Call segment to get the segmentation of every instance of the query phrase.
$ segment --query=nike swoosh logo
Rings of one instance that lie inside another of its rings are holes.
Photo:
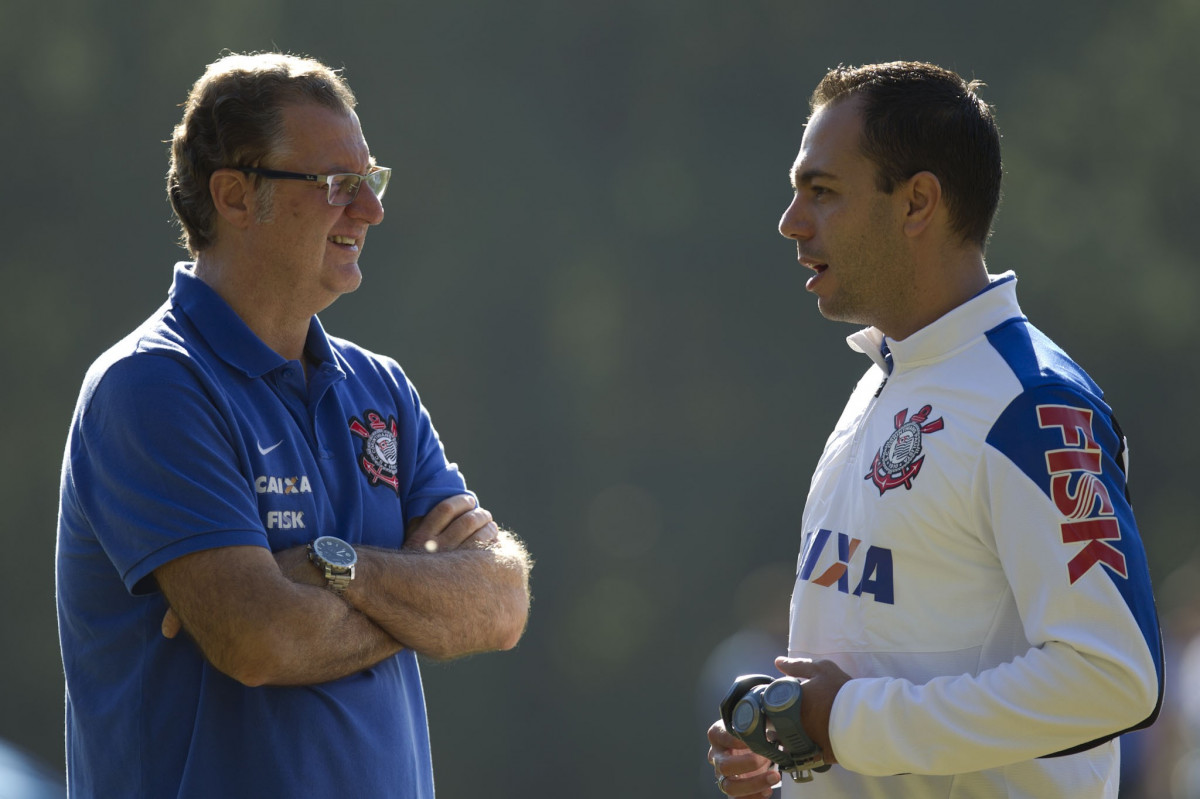
[[[284,440],[281,440],[275,444],[269,447],[265,448],[256,439],[256,444],[259,451],[261,455],[267,455],[282,444]]]

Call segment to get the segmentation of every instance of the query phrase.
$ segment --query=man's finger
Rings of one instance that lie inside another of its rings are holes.
[[[172,609],[168,608],[163,618],[161,625],[161,629],[162,635],[166,638],[171,639],[177,636],[181,629],[181,623],[177,615]]]
[[[437,504],[425,517],[423,524],[432,525],[435,533],[439,533],[461,515],[477,507],[477,503],[473,495],[466,494],[451,496]]]
[[[425,515],[410,522],[410,532],[420,531],[428,535],[437,535],[458,517],[476,507],[475,498],[470,495],[464,494],[450,497],[438,503]]]
[[[775,663],[776,667],[783,673],[793,677],[810,679],[816,676],[817,671],[813,660],[805,658],[790,658],[781,656],[776,658]]]
[[[461,542],[432,542],[459,518],[477,508],[477,502],[474,496],[467,493],[450,497],[440,502],[425,515],[411,519],[406,527],[404,549],[423,549],[428,552],[453,549]]]
[[[493,518],[490,512],[484,508],[477,507],[466,511],[448,524],[437,535],[440,549],[453,549],[492,522]]]
[[[726,729],[722,720],[718,720],[709,727],[707,734],[708,739],[711,745],[709,760],[712,760],[712,752],[719,750],[746,749],[746,745],[739,739],[734,736]]]
[[[467,539],[475,546],[485,546],[497,540],[499,536],[499,530],[497,525],[493,522],[489,522]]]
[[[726,795],[735,797],[770,796],[774,787],[782,780],[778,771],[772,768],[751,774],[735,775],[720,774],[717,778],[717,787]]]

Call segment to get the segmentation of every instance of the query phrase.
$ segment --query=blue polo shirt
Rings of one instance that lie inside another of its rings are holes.
[[[426,514],[439,501],[466,490],[462,476],[446,454],[414,388],[396,363],[326,334],[314,316],[307,339],[311,376],[267,347],[211,288],[193,275],[190,264],[178,264],[168,301],[151,318],[98,359],[86,376],[70,429],[62,473],[56,573],[61,646],[65,672],[68,775],[71,796],[222,797],[312,796],[434,797],[425,704],[416,657],[408,650],[347,678],[312,686],[248,688],[211,667],[187,635],[165,640],[159,631],[166,604],[152,577],[156,567],[189,553],[216,547],[250,545],[281,551],[330,533],[353,543],[399,548],[408,519]]]

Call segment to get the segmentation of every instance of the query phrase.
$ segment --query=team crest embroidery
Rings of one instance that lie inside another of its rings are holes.
[[[386,423],[376,411],[368,410],[364,413],[365,423],[353,416],[349,421],[350,430],[363,439],[363,449],[359,464],[372,486],[386,485],[399,494],[397,421],[390,415]]]
[[[876,453],[871,470],[864,478],[873,480],[881,496],[887,491],[903,485],[909,491],[920,470],[924,459],[922,438],[924,434],[934,433],[943,429],[944,423],[942,418],[926,423],[933,406],[925,405],[910,418],[907,417],[908,409],[901,410],[894,418],[895,430]]]

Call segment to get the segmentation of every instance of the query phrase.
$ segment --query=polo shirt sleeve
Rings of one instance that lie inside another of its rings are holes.
[[[90,396],[78,411],[70,456],[71,478],[79,506],[130,593],[140,594],[158,591],[151,575],[155,568],[186,554],[211,548],[240,545],[269,546],[259,518],[252,483],[244,473],[245,452],[231,425],[232,411],[217,392],[209,390],[200,374],[182,360],[166,355],[139,353],[114,362],[98,376]]]
[[[404,440],[410,441],[411,477],[403,504],[406,525],[412,518],[426,515],[438,503],[452,496],[466,493],[474,495],[467,487],[464,477],[456,463],[449,461],[441,440],[432,422],[429,412],[421,402],[416,388],[398,366],[393,364],[392,377],[395,381],[398,407],[404,411],[403,416],[407,434]]]

